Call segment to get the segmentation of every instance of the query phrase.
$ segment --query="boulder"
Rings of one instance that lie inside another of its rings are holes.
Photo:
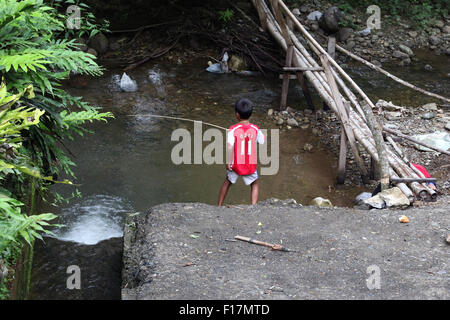
[[[294,118],[289,118],[287,121],[287,125],[291,126],[292,127],[298,127],[299,124],[298,123]]]
[[[352,34],[353,34],[354,30],[351,28],[343,28],[339,30],[338,35],[338,41],[343,42],[347,41]]]
[[[376,195],[363,201],[363,203],[377,209],[383,209],[387,206],[386,205],[384,201],[380,196],[379,194]]]
[[[435,118],[436,114],[433,112],[427,112],[423,114],[422,114],[421,118],[426,120],[430,120],[434,118]]]
[[[88,50],[86,52],[89,54],[91,54],[95,56],[96,57],[98,56],[98,52],[94,49],[92,48],[88,48]]]
[[[87,47],[86,40],[83,38],[79,38],[75,40],[75,42],[78,46],[78,50],[85,52],[88,50],[88,45]]]
[[[322,198],[323,197],[315,197],[310,203],[310,205],[315,206],[321,207],[325,207],[332,208],[333,206],[330,200]]]
[[[431,36],[430,36],[429,40],[429,44],[432,46],[437,46],[440,42],[440,41],[439,37],[438,37],[434,35],[433,35]]]
[[[369,205],[372,207],[379,209],[395,207],[405,207],[410,205],[410,201],[398,187],[392,187],[394,188],[387,189],[368,199],[364,200],[364,203]]]
[[[383,191],[378,194],[385,202],[388,208],[393,207],[400,207],[409,206],[410,202],[408,198],[398,187],[392,187],[394,188],[387,189]]]
[[[408,46],[401,44],[400,43],[399,48],[400,50],[405,53],[409,56],[413,56],[414,54],[412,50]]]
[[[409,55],[405,53],[398,50],[395,50],[393,53],[393,57],[396,58],[404,59],[409,58]]]
[[[435,103],[429,103],[424,105],[421,107],[425,110],[432,111],[437,111],[438,109],[437,104]]]
[[[339,22],[342,17],[343,17],[343,13],[338,7],[334,6],[329,8],[328,8],[323,14],[319,20],[319,24],[322,29],[326,32],[330,34],[332,34],[338,32],[340,27],[339,26]]]
[[[233,71],[239,71],[246,70],[247,68],[247,66],[243,58],[237,55],[232,55],[232,56],[229,62],[228,63],[229,69],[231,69]]]
[[[99,32],[90,39],[88,44],[89,44],[90,47],[94,49],[100,54],[104,54],[108,50],[109,46],[109,42],[107,38],[103,33]]]

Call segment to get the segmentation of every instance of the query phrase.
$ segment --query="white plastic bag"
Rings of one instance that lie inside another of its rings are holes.
[[[136,81],[133,80],[124,72],[121,78],[120,83],[120,87],[123,91],[128,92],[133,92],[137,91],[137,86]]]

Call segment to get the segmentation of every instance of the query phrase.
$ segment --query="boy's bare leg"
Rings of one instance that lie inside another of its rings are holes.
[[[258,179],[251,184],[251,201],[252,205],[254,205],[256,204],[258,200],[259,188]]]
[[[220,190],[218,205],[218,206],[222,206],[222,204],[227,194],[229,188],[231,184],[231,182],[226,178]]]

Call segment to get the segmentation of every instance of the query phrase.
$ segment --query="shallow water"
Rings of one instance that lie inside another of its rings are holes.
[[[174,165],[170,157],[172,149],[177,142],[170,141],[173,130],[183,127],[193,133],[194,124],[190,122],[147,117],[152,114],[189,118],[227,127],[235,123],[233,103],[240,97],[250,98],[256,106],[251,122],[267,129],[276,128],[275,124],[266,118],[268,108],[278,108],[281,81],[229,74],[225,75],[211,74],[204,71],[204,61],[198,61],[191,65],[175,66],[154,62],[128,73],[138,83],[138,92],[122,93],[117,85],[122,72],[114,70],[106,72],[103,77],[89,80],[87,86],[80,89],[70,87],[69,91],[115,114],[116,118],[107,123],[94,123],[88,128],[96,132],[67,144],[74,154],[77,165],[74,169],[83,197],[55,210],[66,227],[56,231],[56,239],[48,239],[47,243],[36,245],[30,297],[35,299],[72,298],[118,298],[120,285],[120,265],[116,253],[121,251],[121,241],[114,240],[122,236],[123,214],[146,210],[151,206],[166,202],[202,202],[216,205],[219,189],[225,177],[224,165]],[[260,201],[273,197],[284,199],[293,198],[306,205],[313,198],[319,196],[330,199],[336,206],[350,206],[356,194],[362,191],[361,187],[335,186],[337,160],[328,150],[324,150],[309,130],[281,130],[280,137],[280,168],[278,174],[271,176],[262,176],[260,180]],[[352,67],[350,73],[375,102],[379,97],[402,105],[418,105],[431,100],[405,88],[363,67]],[[448,61],[441,57],[433,65],[438,75],[430,75],[413,68],[393,68],[393,72],[406,80],[414,81],[444,96],[450,87],[449,79],[442,76],[448,68]],[[83,287],[78,293],[65,288],[66,268],[73,264],[80,265]],[[232,204],[249,203],[250,191],[240,180],[229,192],[226,203]],[[299,87],[293,84],[290,90],[288,105],[295,108],[306,108]],[[53,188],[64,196],[69,196],[73,190],[70,186],[57,186]],[[307,142],[315,146],[311,153],[303,152],[303,145]],[[315,104],[320,105],[318,97],[314,95]],[[417,81],[417,75],[422,76],[421,81]],[[203,132],[209,128],[203,125]]]

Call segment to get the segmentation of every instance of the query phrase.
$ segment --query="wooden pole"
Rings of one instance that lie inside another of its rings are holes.
[[[435,178],[391,178],[391,181],[394,182],[401,182],[405,183],[416,182],[435,182],[438,180]]]
[[[448,102],[450,102],[450,99],[431,92],[427,91],[416,86],[391,74],[385,70],[356,55],[350,52],[342,47],[338,45],[336,45],[337,50],[343,53],[360,62],[374,70],[375,70],[387,76],[397,82],[412,89],[432,97]]]
[[[336,83],[333,75],[332,74],[328,59],[326,55],[321,55],[320,58],[326,74],[332,93],[338,114],[341,118],[342,126],[348,139],[351,149],[361,172],[362,179],[364,183],[368,183],[368,177],[364,162],[362,158],[360,157],[353,131],[349,124],[349,122],[346,108],[344,106]]]
[[[289,73],[286,72],[283,76],[281,99],[280,110],[285,110],[286,108],[288,91],[289,89]],[[291,45],[289,45],[287,50],[286,57],[286,67],[290,67],[292,63],[292,58],[294,50],[294,47]]]

